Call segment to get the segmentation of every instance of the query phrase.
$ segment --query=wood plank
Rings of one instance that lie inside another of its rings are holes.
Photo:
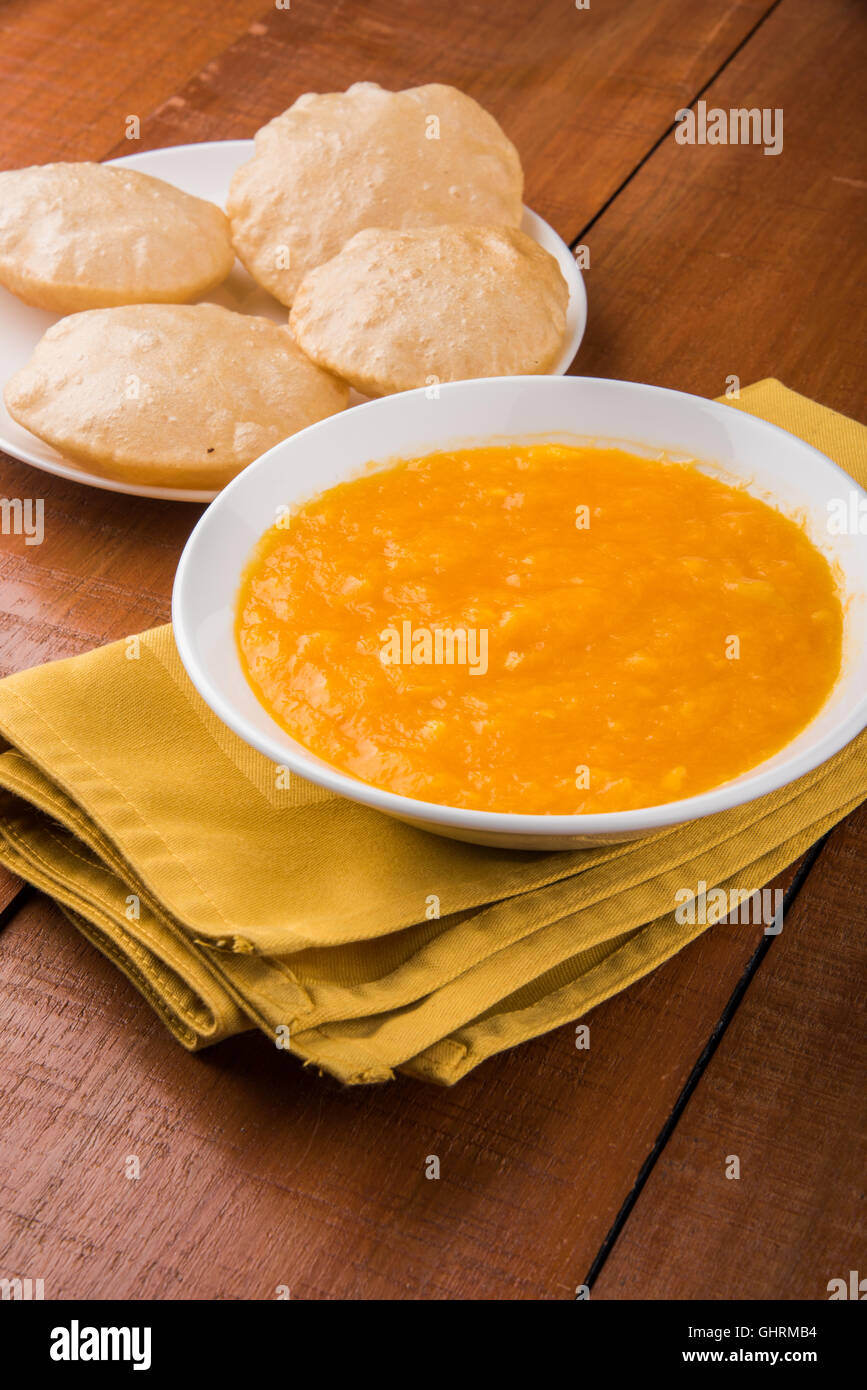
[[[45,538],[40,546],[28,546],[23,536],[3,536],[0,554],[0,673],[5,674],[45,661],[78,653],[169,620],[171,587],[180,552],[202,509],[184,504],[153,501],[104,492],[40,473],[0,456],[0,496],[44,498]]]
[[[58,0],[8,0],[0,12],[0,168],[59,160],[101,160],[115,143],[125,139],[126,117],[137,114],[146,133],[148,114],[237,38],[265,7],[262,0],[232,0],[231,4],[208,6],[207,15],[195,0],[78,0],[71,5]],[[137,147],[127,140],[125,152]]]
[[[569,240],[601,207],[670,124],[677,109],[691,99],[773,6],[772,0],[612,0],[579,11],[570,0],[498,0],[497,4],[432,5],[429,0],[365,0],[365,4],[306,1],[288,10],[271,9],[215,63],[208,65],[159,111],[143,131],[143,146],[248,136],[303,92],[340,90],[358,80],[372,80],[392,89],[437,81],[456,85],[481,101],[499,119],[521,153],[527,177],[526,200]]]
[[[704,96],[709,108],[782,108],[785,147],[779,156],[766,156],[755,146],[684,145],[669,136],[585,237],[591,251],[589,330],[574,370],[581,374],[633,379],[716,397],[733,374],[744,384],[769,376],[855,417],[864,416],[867,364],[867,313],[863,296],[852,292],[867,279],[867,246],[863,233],[867,196],[864,174],[867,139],[863,118],[867,10],[849,0],[832,0],[818,7],[810,0],[784,0]]]
[[[863,1267],[864,1174],[867,1157],[864,1128],[864,1077],[867,1066],[864,982],[867,971],[867,807],[862,807],[831,837],[791,911],[637,1203],[633,1215],[593,1287],[592,1298],[827,1299],[829,1280]],[[727,1160],[734,1154],[740,1161],[740,1179],[725,1178]]]
[[[770,158],[750,147],[680,146],[670,137],[590,231],[592,324],[576,368],[582,373],[630,377],[710,395],[722,392],[729,373],[749,381],[769,374],[840,409],[863,414],[864,347],[850,285],[864,279],[863,184],[858,181],[864,143],[858,104],[867,15],[845,1],[816,10],[803,0],[785,0],[705,95],[709,106],[781,106],[786,116],[784,153]],[[634,1213],[616,1249],[626,1253],[606,1263],[594,1297],[712,1297],[825,1296],[806,1292],[799,1254],[781,1250],[768,1235],[760,1271],[755,1259],[737,1275],[740,1243],[730,1245],[728,1286],[709,1257],[699,1273],[685,1252],[718,1251],[709,1227],[720,1184],[686,1208],[675,1255],[663,1215],[675,1205],[673,1196],[657,1218],[653,1199],[659,1189],[670,1198],[674,1177],[665,1190],[650,1185],[636,1212],[644,1213],[633,1243]],[[826,1170],[827,1190],[813,1193],[814,1214],[828,1250],[835,1240],[826,1207],[839,1193],[844,1212],[852,1193],[844,1166],[852,1160],[847,1149],[839,1178]],[[824,920],[823,899],[810,878],[799,901],[798,916],[816,931]],[[822,72],[827,100],[805,99],[806,72]],[[826,957],[818,948],[807,963],[817,980],[804,982],[805,998],[820,985]],[[654,1222],[658,1270],[635,1254]],[[862,857],[867,847],[867,830],[862,817],[831,838],[856,836]],[[682,1159],[681,1125],[666,1153]],[[767,1236],[773,1219],[772,1202],[757,1221]],[[785,1144],[776,1115],[767,1142]],[[653,343],[637,369],[636,343]],[[785,934],[772,950],[788,954],[792,940]],[[831,1122],[828,1132],[846,1147],[846,1140]],[[635,1255],[635,1278],[624,1272]]]
[[[758,926],[720,925],[642,982],[589,1014],[591,1048],[579,1052],[570,1026],[489,1061],[450,1091],[403,1078],[379,1088],[347,1088],[312,1073],[253,1033],[193,1057],[181,1051],[119,973],[77,935],[54,906],[39,899],[27,903],[3,934],[2,980],[17,1008],[0,1053],[0,1091],[7,1093],[0,1139],[0,1269],[22,1275],[49,1275],[46,1297],[268,1298],[284,1282],[297,1298],[571,1299],[761,936]],[[142,1158],[142,1178],[129,1182],[122,1173],[127,1154]],[[430,1153],[441,1159],[441,1180],[426,1180],[423,1167]]]

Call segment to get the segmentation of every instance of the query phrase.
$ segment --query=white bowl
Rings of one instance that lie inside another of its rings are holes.
[[[181,557],[173,592],[174,631],[180,655],[191,680],[211,709],[241,738],[275,762],[332,791],[438,834],[489,845],[545,850],[630,840],[652,831],[735,807],[779,788],[815,768],[849,742],[867,724],[867,646],[865,630],[867,547],[857,534],[829,535],[829,501],[864,495],[851,478],[818,451],[776,427],[737,410],[679,392],[614,380],[542,376],[475,380],[443,385],[434,399],[425,388],[384,398],[322,421],[285,440],[249,466],[224,489],[196,526]],[[252,549],[284,504],[295,504],[363,470],[367,464],[463,445],[533,438],[623,443],[642,451],[696,459],[804,522],[812,540],[837,567],[845,608],[844,668],[825,705],[805,730],[783,750],[743,776],[698,796],[642,809],[591,815],[522,815],[452,808],[402,797],[358,781],[319,760],[272,721],[245,680],[236,647],[233,624],[240,577]]]

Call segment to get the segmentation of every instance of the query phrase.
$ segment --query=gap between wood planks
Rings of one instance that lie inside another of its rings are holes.
[[[574,253],[586,235],[611,206],[655,153],[675,130],[677,122],[673,119],[671,124],[662,132],[636,164],[585,225],[570,244],[570,250]],[[692,97],[680,110],[691,108],[700,100],[781,4],[783,0],[773,0],[773,2]]]
[[[701,1078],[717,1050],[749,987],[777,936],[765,935],[755,950],[687,1079],[638,1174],[632,1188],[623,1203],[596,1255],[582,1285],[592,1291],[593,1286],[624,1228],[653,1169],[661,1156]],[[832,833],[833,827],[806,852],[784,897],[782,912],[783,920],[789,912]]]
[[[8,873],[8,883],[0,882],[0,902],[8,891],[9,896],[0,909],[0,933],[6,927],[16,914],[19,908],[35,891],[32,886]],[[7,878],[6,871],[2,869],[3,876]]]

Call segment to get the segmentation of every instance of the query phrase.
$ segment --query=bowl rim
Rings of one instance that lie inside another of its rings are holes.
[[[867,690],[853,709],[816,743],[771,769],[758,768],[689,798],[625,811],[564,815],[475,810],[416,800],[360,781],[317,759],[315,754],[299,755],[292,746],[280,747],[279,738],[291,738],[273,719],[273,739],[254,727],[221,691],[200,659],[185,620],[186,588],[212,513],[228,505],[234,493],[248,486],[250,474],[290,442],[326,430],[342,417],[340,413],[316,423],[278,443],[239,473],[211,502],[189,536],[177,566],[172,595],[172,619],[175,643],[185,671],[201,698],[231,731],[270,760],[311,782],[344,797],[404,820],[495,836],[524,836],[544,841],[556,837],[612,837],[663,829],[742,806],[784,787],[825,763],[856,737],[867,724]],[[692,393],[614,378],[576,376],[516,376],[448,382],[438,386],[439,395],[464,393],[495,382],[508,386],[573,381],[586,387],[619,385],[642,395],[660,395],[694,403],[729,421],[734,412],[750,421],[750,427],[794,442],[839,476],[844,487],[857,491],[866,502],[867,493],[851,475],[815,447],[772,422]],[[373,400],[354,407],[354,412],[388,409],[394,399],[427,398],[426,386]],[[827,701],[795,738],[801,737],[827,706]],[[771,757],[780,757],[786,745]]]

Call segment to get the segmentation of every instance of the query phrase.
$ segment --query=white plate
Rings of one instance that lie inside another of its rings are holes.
[[[142,152],[108,162],[121,166],[137,169],[160,178],[193,195],[224,205],[234,171],[253,156],[253,140],[234,140],[185,145]],[[216,492],[132,485],[99,477],[71,461],[12,420],[0,395],[0,450],[41,470],[104,490],[148,497],[201,503],[212,501]],[[522,228],[557,260],[569,287],[566,340],[563,352],[552,373],[559,376],[567,371],[579,347],[586,326],[587,302],[583,279],[569,248],[543,219],[525,207]],[[29,359],[41,336],[60,316],[27,306],[0,286],[0,386]],[[212,302],[242,313],[265,316],[285,324],[288,310],[255,283],[237,260],[227,280],[199,302]],[[360,403],[364,398],[354,393],[350,403]]]
[[[867,722],[867,547],[859,534],[829,535],[828,500],[867,497],[848,475],[806,443],[768,423],[735,409],[679,392],[627,382],[577,377],[528,376],[467,381],[442,385],[437,401],[428,400],[425,388],[383,398],[317,423],[278,444],[231,481],[200,520],[184,549],[175,580],[172,609],[175,637],[183,664],[202,697],[223,722],[252,747],[315,784],[441,835],[492,845],[547,850],[634,839],[648,832],[733,808],[775,790],[815,768],[855,737]],[[234,618],[241,573],[256,542],[278,514],[278,507],[297,502],[363,470],[369,460],[386,460],[491,440],[495,436],[509,439],[570,437],[701,460],[724,478],[741,480],[752,493],[803,519],[812,540],[837,568],[844,607],[844,659],[842,673],[823,708],[798,737],[766,762],[724,785],[688,799],[636,810],[588,815],[520,815],[455,808],[412,800],[361,782],[322,762],[275,724],[244,677],[235,639]]]

